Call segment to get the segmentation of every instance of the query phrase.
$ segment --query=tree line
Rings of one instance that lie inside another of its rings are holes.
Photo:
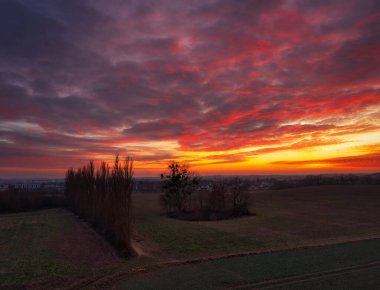
[[[127,156],[124,161],[120,163],[119,156],[116,155],[114,163],[111,167],[106,162],[101,162],[99,168],[95,168],[93,160],[86,165],[76,170],[71,168],[67,171],[65,179],[65,193],[68,204],[72,211],[80,217],[89,223],[112,244],[116,247],[122,256],[126,256],[134,254],[131,244],[132,228],[132,201],[133,179],[133,160]]]
[[[39,189],[31,191],[20,190],[13,188],[8,189],[0,192],[0,213],[8,213],[29,211],[60,207],[66,206],[66,202],[65,198],[61,192],[54,190],[50,190],[48,191]]]
[[[380,173],[375,173],[373,174],[347,174],[325,175],[308,175],[302,178],[296,179],[282,179],[284,180],[276,179],[272,179],[272,189],[282,189],[295,187],[310,186],[335,185],[380,185]]]

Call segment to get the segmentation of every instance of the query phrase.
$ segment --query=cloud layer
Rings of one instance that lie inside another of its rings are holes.
[[[230,0],[174,1],[85,1],[43,0],[39,1],[5,0],[0,2],[0,176],[62,175],[67,167],[79,165],[89,159],[108,159],[117,152],[134,156],[139,174],[155,174],[170,159],[183,159],[198,167],[202,173],[220,173],[374,171],[379,170],[380,101],[380,4],[376,0],[298,1],[234,1]]]

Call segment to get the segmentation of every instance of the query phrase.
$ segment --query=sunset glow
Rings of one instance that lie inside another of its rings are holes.
[[[157,176],[171,159],[188,162],[199,174],[287,174],[380,172],[380,2],[368,0],[306,1],[229,1],[225,0],[165,1],[6,1],[0,2],[0,178],[23,177],[63,177],[67,168],[79,166],[89,160],[112,160],[115,154],[133,156],[136,176]]]

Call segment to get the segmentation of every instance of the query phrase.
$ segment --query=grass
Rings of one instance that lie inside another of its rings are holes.
[[[80,273],[81,269],[71,264],[55,258],[54,252],[51,249],[51,245],[58,234],[58,230],[62,228],[64,222],[58,215],[41,212],[1,215],[0,220],[0,286],[24,284],[31,281],[38,282],[49,280],[60,280],[75,273]]]
[[[166,217],[158,203],[158,193],[147,194],[143,193],[134,195],[134,208],[135,230],[143,248],[151,257],[121,259],[116,257],[111,247],[85,223],[69,212],[62,209],[55,209],[24,213],[0,215],[0,287],[22,288],[23,285],[36,285],[41,288],[51,288],[71,284],[82,279],[90,279],[118,271],[125,272],[134,267],[141,267],[163,261],[195,258],[208,256],[230,254],[267,248],[288,247],[378,236],[380,235],[380,186],[324,186],[271,191],[262,191],[253,193],[253,205],[251,209],[257,215],[235,219],[211,222],[195,222],[178,220]],[[203,275],[201,264],[197,264],[194,269]],[[208,275],[212,278],[211,272],[204,272]]]
[[[177,257],[194,257],[224,253],[225,254],[271,247],[290,247],[308,244],[322,243],[337,239],[352,239],[380,235],[380,190],[380,186],[332,186],[310,187],[281,190],[259,191],[253,193],[253,204],[251,210],[257,215],[222,221],[194,222],[182,221],[166,217],[158,204],[158,194],[135,194],[135,226],[138,232],[146,239],[155,243],[160,249],[159,255],[167,255]]]
[[[289,287],[275,288],[279,283],[273,283],[273,287],[269,287],[268,289],[376,289],[370,286],[378,286],[380,269],[376,268],[354,273],[355,277],[344,273],[344,269],[357,265],[363,265],[380,261],[380,239],[333,245],[323,247],[293,250],[268,254],[242,256],[209,261],[198,264],[190,264],[167,268],[133,277],[119,283],[115,289],[219,289],[242,286],[265,281],[280,279],[302,275],[314,274],[314,279],[306,280],[298,278],[294,278],[295,285],[301,287],[297,288]],[[335,271],[340,269],[343,271],[343,276],[349,277],[348,281],[341,276],[333,277],[326,275],[316,275],[315,273]],[[252,286],[243,289],[257,288]],[[356,288],[352,285],[360,286]],[[320,284],[324,286],[319,288]]]
[[[251,248],[255,248],[263,246],[253,239],[237,237],[237,235],[215,229],[205,226],[200,222],[194,221],[187,221],[170,218],[163,214],[162,210],[158,205],[158,194],[135,194],[135,227],[139,234],[149,241],[154,243],[159,250],[154,253],[160,257],[181,258],[191,258],[215,254],[220,254],[234,250],[239,251]]]
[[[0,289],[21,289],[25,288],[42,289],[48,289],[66,287],[84,280],[91,279],[119,271],[153,263],[157,260],[147,257],[136,259],[123,259],[117,256],[116,251],[86,223],[70,212],[64,209],[51,209],[31,212],[0,214]]]
[[[254,248],[260,246],[256,241],[245,238],[240,238],[232,234],[206,227],[196,223],[185,223],[187,222],[165,219],[164,221],[151,219],[148,223],[141,224],[137,229],[145,235],[149,235],[150,239],[159,244],[163,254],[167,254],[173,257],[180,258],[191,257],[214,254],[223,253],[232,249],[239,250],[250,248]]]

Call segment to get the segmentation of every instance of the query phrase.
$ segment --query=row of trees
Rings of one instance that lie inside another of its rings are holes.
[[[93,161],[77,170],[71,169],[67,170],[65,181],[65,194],[70,208],[79,216],[90,223],[94,228],[119,250],[120,254],[124,256],[133,255],[133,250],[131,246],[132,224],[132,201],[133,179],[133,161],[128,157],[125,158],[124,162],[120,162],[117,155],[111,168],[107,163],[102,162],[99,168],[95,169]]]
[[[200,190],[198,187],[200,180],[198,176],[190,172],[187,165],[173,161],[169,164],[167,173],[160,176],[163,181],[163,193],[160,197],[160,202],[162,206],[166,211],[168,215],[183,219],[194,220],[216,220],[223,219],[245,215],[250,215],[249,208],[251,202],[249,192],[249,184],[239,178],[235,178],[228,180],[222,180],[213,182],[210,190]]]

